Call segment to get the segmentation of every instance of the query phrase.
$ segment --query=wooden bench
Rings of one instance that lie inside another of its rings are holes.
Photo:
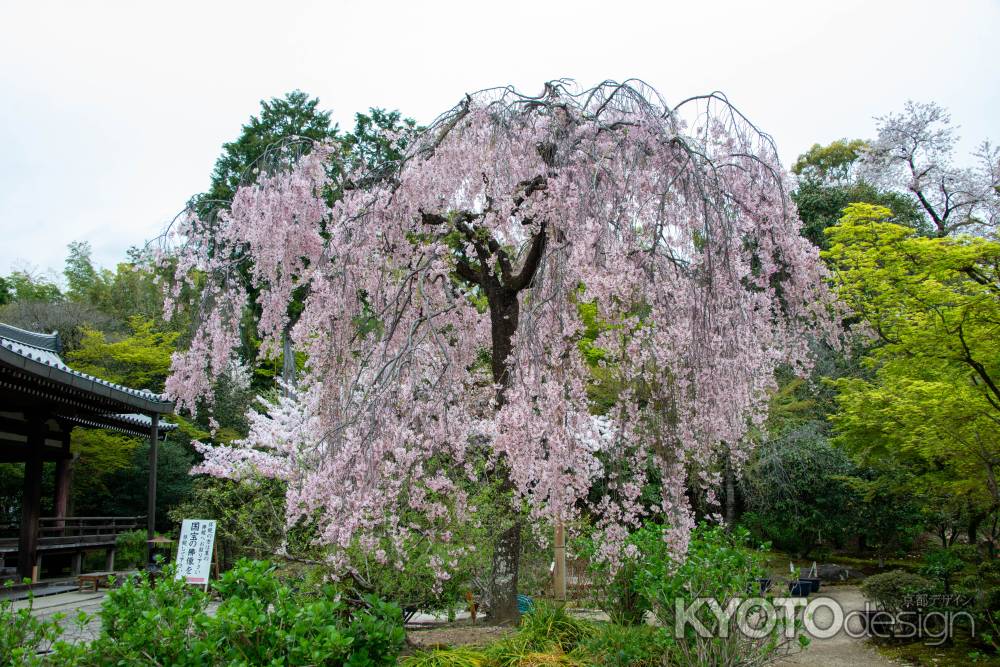
[[[78,575],[78,592],[87,592],[91,590],[96,593],[102,585],[106,588],[109,588],[108,577],[114,574],[113,572],[97,572]]]

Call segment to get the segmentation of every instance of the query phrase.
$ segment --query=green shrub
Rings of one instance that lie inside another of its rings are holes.
[[[576,551],[590,563],[588,567],[594,600],[597,606],[608,615],[614,624],[633,625],[642,623],[648,606],[636,586],[637,565],[635,561],[629,560],[624,563],[613,573],[609,564],[605,561],[595,558],[599,545],[595,539],[585,538],[577,542]]]
[[[924,576],[940,581],[946,594],[951,593],[951,582],[953,577],[965,567],[965,563],[959,556],[954,549],[944,548],[928,552],[924,558],[924,565],[921,570]]]
[[[845,478],[858,472],[847,453],[830,445],[826,437],[826,425],[820,422],[809,422],[761,443],[747,467],[742,482],[748,510],[741,519],[742,523],[761,538],[803,558],[808,556],[821,540],[843,542],[852,531],[856,513],[844,509],[852,507],[857,495]]]
[[[387,667],[395,664],[405,638],[400,608],[369,597],[363,610],[353,610],[331,595],[299,592],[277,578],[274,568],[267,562],[241,560],[212,585],[222,598],[213,615],[207,614],[208,594],[173,578],[171,565],[153,585],[143,573],[107,594],[101,610],[102,628],[100,636],[87,646],[57,646],[51,660],[59,665],[160,664],[181,667],[200,665],[346,665],[352,667]]]
[[[39,618],[32,615],[34,600],[34,596],[29,591],[28,604],[20,609],[15,609],[15,603],[11,597],[0,598],[0,627],[4,628],[0,634],[0,665],[29,665],[40,664],[35,656],[38,652],[50,650],[63,632],[59,624],[60,616],[49,618]],[[8,581],[5,585],[6,590],[13,585]]]
[[[670,664],[689,666],[700,665],[718,667],[730,665],[765,664],[790,643],[785,635],[786,627],[781,615],[769,633],[761,637],[751,637],[739,631],[733,622],[724,627],[706,604],[693,614],[708,631],[709,636],[700,636],[689,623],[681,634],[675,628],[677,601],[687,608],[696,598],[712,598],[724,609],[733,598],[748,598],[748,592],[757,590],[757,580],[764,571],[763,553],[749,546],[749,533],[741,528],[730,533],[720,526],[699,526],[692,533],[687,553],[683,560],[676,559],[664,540],[663,527],[647,525],[633,537],[642,554],[637,579],[638,586],[672,646]]]
[[[130,567],[134,567],[145,563],[146,556],[147,538],[146,530],[135,530],[118,535],[116,539],[116,560],[118,565],[118,569],[126,569]]]
[[[950,549],[954,555],[966,563],[975,564],[983,561],[983,556],[979,548],[971,544],[954,544]]]
[[[910,599],[917,595],[925,594],[933,589],[933,584],[927,578],[901,570],[895,570],[888,572],[870,576],[861,583],[861,591],[882,610],[894,613],[907,609],[913,605]]]
[[[601,624],[595,633],[586,639],[580,647],[579,652],[587,664],[598,665],[609,667],[656,667],[663,664],[663,658],[669,651],[669,646],[660,630],[646,625],[633,625]]]
[[[110,590],[103,603],[99,613],[102,627],[101,635],[95,643],[95,651],[110,658],[139,662],[154,660],[161,664],[189,665],[189,655],[194,649],[198,621],[205,617],[209,596],[200,589],[191,587],[182,581],[175,581],[172,575],[173,568],[168,566],[163,576],[157,579],[154,587],[145,573],[128,579],[118,588]]]

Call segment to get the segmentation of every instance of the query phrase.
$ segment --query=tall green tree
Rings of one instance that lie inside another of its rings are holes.
[[[92,251],[89,242],[71,242],[68,246],[68,255],[65,261],[64,274],[68,287],[66,295],[70,300],[89,303],[98,307],[105,306],[111,297],[114,276],[109,270],[96,268],[92,261]]]
[[[6,305],[6,304],[11,302],[14,298],[14,292],[13,287],[9,281],[1,275],[0,277],[0,306]]]
[[[196,206],[201,214],[209,216],[227,207],[239,185],[255,181],[259,170],[269,168],[267,154],[296,139],[316,141],[338,140],[342,149],[338,159],[331,160],[330,169],[337,173],[345,163],[356,165],[364,163],[372,173],[382,175],[396,168],[402,158],[402,150],[417,129],[415,120],[401,116],[401,112],[375,108],[355,115],[355,126],[352,132],[343,135],[331,118],[331,111],[320,109],[320,101],[297,89],[283,97],[261,102],[261,111],[244,125],[239,138],[223,145],[223,152],[215,164],[210,191],[196,198]],[[250,280],[250,266],[244,263],[239,269],[241,277],[254,299],[245,316],[247,336],[240,354],[245,360],[253,360],[254,379],[258,391],[272,387],[277,376],[290,383],[295,376],[296,362],[289,353],[287,331],[285,349],[279,359],[259,359],[259,341],[256,335],[256,320],[259,314],[255,299],[258,287]],[[304,293],[296,292],[288,310],[290,322],[294,323],[299,314]],[[340,196],[341,192],[334,190],[327,194],[331,200]],[[308,145],[298,147],[308,151]]]
[[[833,270],[834,287],[874,336],[874,346],[863,360],[871,376],[836,379],[838,410],[833,417],[838,442],[865,456],[914,467],[934,487],[973,500],[991,514],[1000,508],[997,474],[1000,463],[1000,243],[972,236],[927,237],[894,222],[888,208],[852,203],[839,223],[827,230],[831,245],[824,255]]]
[[[223,152],[216,162],[207,196],[210,200],[227,202],[231,200],[243,179],[253,175],[248,173],[267,150],[285,140],[297,137],[319,141],[336,138],[338,134],[338,127],[330,121],[331,112],[318,109],[320,100],[296,89],[282,97],[261,102],[261,111],[244,125],[238,138],[223,145]]]
[[[798,177],[798,185],[792,195],[803,223],[802,234],[820,248],[828,248],[828,240],[823,230],[837,223],[846,207],[852,203],[867,203],[888,207],[893,213],[894,222],[925,232],[930,228],[917,202],[909,195],[894,191],[879,189],[860,175],[860,166],[868,144],[861,140],[849,140],[843,139],[824,146],[816,144],[798,158],[791,171]]]
[[[4,281],[8,302],[26,302],[30,301],[51,303],[62,300],[63,295],[58,285],[52,280],[43,275],[25,270],[15,270],[9,274]]]

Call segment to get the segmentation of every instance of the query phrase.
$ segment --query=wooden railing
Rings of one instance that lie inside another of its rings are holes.
[[[134,517],[44,517],[39,519],[39,538],[47,537],[94,536],[106,535],[110,537],[145,527],[146,517],[141,515]]]
[[[133,516],[131,517],[44,517],[39,519],[39,538],[43,544],[47,538],[61,538],[86,537],[90,541],[104,541],[99,538],[105,537],[110,542],[118,535],[130,531],[144,529],[146,525],[146,516]],[[19,531],[19,524],[0,524],[0,538],[16,538]]]

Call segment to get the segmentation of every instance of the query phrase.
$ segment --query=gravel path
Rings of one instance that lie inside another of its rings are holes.
[[[879,667],[905,664],[892,661],[880,655],[875,648],[862,638],[857,638],[858,630],[856,623],[851,623],[850,628],[855,637],[850,636],[842,630],[832,637],[825,639],[813,639],[810,645],[804,650],[793,653],[775,664],[779,667]],[[865,598],[856,586],[829,586],[822,589],[817,595],[832,598],[839,603],[846,614],[851,611],[864,609]],[[816,612],[815,621],[819,628],[829,627],[833,615],[827,608],[821,608]]]
[[[100,620],[96,615],[105,596],[105,591],[84,593],[74,591],[47,596],[35,597],[32,614],[36,617],[47,619],[60,612],[64,617],[59,624],[65,629],[61,639],[71,642],[90,641],[96,637],[100,629]],[[92,617],[90,622],[81,629],[75,624],[73,620],[81,610]],[[30,603],[26,600],[19,600],[14,603],[15,609],[27,608]]]

